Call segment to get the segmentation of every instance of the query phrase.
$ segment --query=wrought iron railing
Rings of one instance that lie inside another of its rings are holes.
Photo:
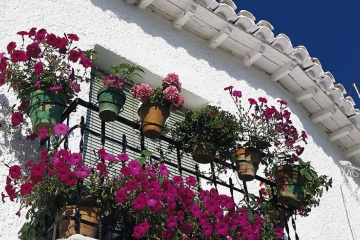
[[[73,220],[75,223],[75,229],[76,233],[80,233],[80,223],[91,225],[99,229],[99,239],[104,239],[106,233],[113,233],[116,237],[105,238],[114,240],[125,239],[132,239],[131,233],[119,225],[114,228],[104,224],[104,217],[103,210],[100,209],[101,216],[99,225],[95,226],[91,223],[82,219],[79,210],[80,193],[82,185],[82,181],[78,181],[77,185],[78,195],[78,200],[76,206],[76,212],[75,216],[68,216],[57,219],[44,232],[44,239],[56,239],[56,229],[59,222],[66,220]],[[197,164],[194,170],[182,166],[181,161],[181,153],[180,144],[167,136],[161,135],[159,141],[164,141],[175,146],[177,159],[176,163],[162,159],[167,165],[176,168],[180,174],[186,173],[195,176],[199,183],[202,179],[212,182],[217,190],[219,185],[228,188],[233,199],[235,192],[240,193],[247,197],[249,193],[246,181],[242,181],[243,187],[241,188],[235,186],[231,177],[226,181],[217,178],[213,173],[211,177],[205,175],[200,172]],[[122,147],[122,152],[130,150],[141,155],[143,150],[145,150],[144,137],[140,131],[141,136],[140,141],[140,148],[128,145],[126,134],[122,135],[121,139],[116,139],[112,137],[106,136],[106,126],[105,122],[101,122],[101,128],[100,132],[92,130],[88,123],[85,122],[85,117],[81,116],[80,122],[70,128],[69,133],[79,128],[81,135],[79,145],[80,152],[84,154],[84,138],[85,134],[90,134],[99,137],[103,147],[108,140]],[[296,232],[296,226],[291,210],[277,203],[276,195],[274,191],[275,183],[257,175],[256,174],[255,179],[266,184],[271,188],[273,199],[269,200],[276,208],[282,208],[290,213],[285,222],[285,229],[287,233],[287,239],[290,240],[288,222],[290,217],[296,240],[300,239]],[[65,122],[69,126],[71,113],[76,112],[79,107],[84,107],[93,112],[99,112],[99,108],[94,104],[85,101],[79,98],[77,98],[66,108],[61,117],[61,122]],[[129,120],[119,115],[117,121],[134,129],[139,131],[140,127],[139,122]],[[222,165],[231,170],[236,170],[235,164],[222,161],[215,159],[215,163]],[[68,135],[58,141],[66,149],[68,149],[69,142]],[[51,148],[49,138],[41,140],[40,144],[43,145],[47,144],[48,148]],[[159,161],[160,157],[151,156],[149,161]],[[257,198],[263,198],[260,191]],[[212,163],[211,168],[214,172],[214,163]],[[160,148],[160,156],[163,154]]]

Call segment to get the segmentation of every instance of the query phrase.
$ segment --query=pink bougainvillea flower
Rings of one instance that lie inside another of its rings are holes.
[[[76,175],[82,180],[89,176],[91,172],[91,169],[85,165],[80,165],[82,166],[78,166],[75,170]]]
[[[60,85],[55,85],[51,87],[48,89],[52,92],[56,93],[62,89],[62,86]]]
[[[241,98],[242,96],[242,92],[237,90],[234,90],[233,92],[233,96],[236,97]]]
[[[140,101],[144,102],[149,99],[154,92],[152,88],[147,84],[143,83],[139,84],[137,84],[133,86],[130,90],[131,95],[135,98],[140,100]]]
[[[15,112],[12,114],[11,121],[12,125],[15,126],[16,126],[22,123],[23,121],[23,116],[21,112]]]
[[[40,139],[42,139],[46,138],[48,133],[48,129],[47,128],[43,128],[40,130],[39,137],[40,135]]]
[[[68,34],[67,35],[67,36],[69,40],[78,41],[79,39],[79,37],[75,34],[70,34],[72,33]]]
[[[78,153],[72,153],[69,158],[68,162],[71,164],[69,165],[76,166],[82,163],[82,154]]]
[[[176,101],[178,97],[179,93],[179,92],[175,86],[171,86],[167,87],[163,92],[163,95],[164,99],[172,103]]]
[[[34,186],[32,183],[23,183],[21,186],[20,190],[20,194],[23,196],[26,195],[31,194],[31,192]]]
[[[60,123],[56,124],[53,128],[54,134],[59,135],[66,135],[68,132],[69,128],[66,124]]]
[[[183,108],[184,102],[184,98],[183,96],[179,94],[177,97],[177,99],[172,102],[171,109],[174,110],[181,110]]]
[[[34,71],[35,75],[38,75],[43,72],[43,63],[41,62],[39,62],[35,64],[34,67]]]
[[[12,179],[18,179],[21,175],[21,167],[18,165],[13,165],[15,166],[11,166],[9,169],[9,174]]]
[[[129,160],[129,158],[127,154],[126,153],[122,153],[118,155],[118,156],[119,161],[125,161]]]

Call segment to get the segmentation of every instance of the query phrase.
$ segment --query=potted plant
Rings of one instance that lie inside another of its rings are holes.
[[[240,134],[241,136],[240,147],[234,156],[239,172],[239,178],[246,181],[253,180],[260,163],[265,164],[265,174],[272,171],[274,164],[274,159],[282,156],[287,155],[291,152],[294,159],[302,154],[304,147],[300,146],[300,142],[306,143],[306,133],[302,130],[301,135],[293,124],[290,118],[291,114],[287,109],[287,103],[283,100],[278,100],[279,107],[268,105],[268,100],[262,96],[257,99],[251,98],[248,99],[248,108],[241,100],[242,95],[241,91],[233,90],[232,85],[224,89],[229,92],[237,108],[237,113],[241,130]]]
[[[29,222],[25,223],[19,233],[21,239],[34,239],[42,237],[47,237],[47,230],[54,222],[58,223],[58,235],[60,238],[67,237],[75,233],[74,226],[74,220],[66,218],[70,216],[73,218],[77,207],[83,219],[98,225],[100,219],[100,215],[97,209],[98,205],[97,200],[94,196],[94,192],[98,191],[99,184],[94,185],[94,181],[88,181],[91,179],[100,178],[101,174],[99,169],[91,171],[91,166],[84,165],[82,162],[82,154],[59,148],[55,138],[51,137],[55,143],[55,147],[51,151],[43,150],[40,155],[40,161],[36,162],[31,160],[22,167],[18,165],[10,166],[5,188],[6,194],[2,193],[3,202],[6,198],[20,203],[20,208],[17,214],[20,215],[21,209],[26,208],[27,212],[26,216]],[[96,238],[98,234],[97,227],[90,226],[80,223],[80,233],[90,237]],[[66,135],[68,130],[67,126],[61,123],[54,126],[51,132],[56,135]]]
[[[199,163],[209,163],[213,161],[217,153],[220,159],[226,160],[231,158],[236,146],[236,142],[239,138],[238,133],[239,131],[237,121],[235,116],[226,111],[222,110],[218,107],[210,105],[204,108],[196,110],[187,111],[184,120],[175,124],[174,128],[171,130],[173,138],[181,144],[181,149],[186,153],[190,153],[195,161]]]
[[[140,118],[141,124],[141,129],[145,137],[151,138],[152,139],[160,137],[166,121],[170,114],[170,110],[181,110],[183,106],[184,102],[184,97],[180,95],[181,89],[181,84],[178,75],[174,73],[169,73],[162,81],[162,86],[157,87],[153,89],[147,84],[143,83],[137,84],[132,87],[130,91],[131,95],[135,98],[140,100],[142,103],[138,110],[138,114]]]
[[[126,100],[126,96],[123,91],[125,82],[133,83],[132,79],[137,75],[141,77],[138,72],[144,73],[143,69],[135,65],[123,63],[118,65],[112,65],[110,68],[111,74],[105,77],[101,77],[99,74],[103,87],[99,89],[97,97],[99,105],[99,116],[102,121],[108,122],[115,121],[124,104]]]
[[[21,103],[22,109],[19,114],[25,113],[30,116],[34,132],[38,134],[43,127],[51,128],[60,121],[61,114],[66,106],[80,90],[80,82],[89,80],[86,76],[86,69],[92,66],[91,54],[93,50],[83,51],[72,44],[80,39],[76,34],[66,34],[62,37],[49,32],[44,29],[37,30],[35,27],[29,31],[21,31],[17,33],[22,37],[22,41],[17,43],[13,41],[7,45],[7,54],[2,53],[0,56],[0,85],[7,83],[14,91]]]

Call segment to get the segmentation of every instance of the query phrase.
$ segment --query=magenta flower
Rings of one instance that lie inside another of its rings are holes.
[[[175,185],[179,185],[183,184],[183,178],[180,176],[174,176],[173,179],[173,181]]]
[[[242,92],[237,90],[234,90],[233,92],[233,96],[236,97],[241,98],[242,96]]]
[[[23,121],[23,117],[22,113],[18,112],[14,112],[12,115],[11,120],[12,125],[15,126],[16,126],[22,123]]]
[[[48,133],[48,129],[46,128],[42,128],[40,131],[39,135],[40,139],[42,139],[46,138]]]
[[[32,183],[24,183],[21,185],[20,192],[20,193],[22,196],[30,194],[34,186]]]
[[[13,165],[15,166],[11,166],[9,169],[9,174],[12,179],[18,179],[21,175],[21,167],[18,165]]]
[[[91,171],[91,169],[85,165],[80,165],[82,166],[78,166],[75,170],[76,175],[82,180],[89,176]]]
[[[256,105],[257,103],[257,101],[255,99],[251,98],[248,99],[248,100],[251,106],[252,105]]]
[[[54,134],[59,135],[66,135],[68,133],[69,127],[66,125],[62,123],[60,123],[56,124],[53,128]]]
[[[68,162],[73,166],[77,166],[81,164],[82,162],[82,154],[78,153],[72,153],[69,158]]]
[[[26,54],[29,58],[38,58],[40,53],[41,53],[41,50],[38,44],[34,43],[30,44],[29,44],[26,49],[27,49]]]
[[[128,165],[129,168],[132,174],[137,175],[141,174],[142,170],[142,168],[139,162],[135,160],[132,160]]]
[[[128,195],[127,191],[122,189],[118,189],[116,193],[115,200],[120,203],[125,203],[125,202],[127,199]]]
[[[278,102],[282,105],[287,105],[287,102],[283,100],[278,100]]]
[[[38,75],[43,72],[43,63],[41,62],[39,62],[35,64],[34,67],[34,71],[35,75]]]
[[[259,102],[267,104],[265,103],[267,103],[267,99],[263,97],[260,97],[258,98]]]
[[[43,150],[41,153],[41,157],[40,155],[41,160],[45,161],[47,158],[49,154],[47,150]]]
[[[193,228],[191,224],[188,222],[183,223],[182,226],[181,224],[179,228],[181,232],[187,235],[191,234],[193,232]]]
[[[55,85],[51,87],[48,89],[52,92],[56,93],[62,89],[62,86],[60,85]]]
[[[28,58],[25,52],[21,50],[14,50],[11,55],[11,61],[14,62],[18,62],[22,61],[25,62],[29,59]]]
[[[126,153],[122,153],[118,155],[118,156],[119,161],[125,161],[129,160],[129,158],[127,154]]]
[[[141,239],[147,232],[150,227],[149,223],[146,221],[143,222],[134,227],[134,229],[133,234],[134,238],[139,239]]]
[[[145,195],[144,193],[141,193],[133,200],[132,205],[134,209],[134,210],[139,211],[143,210],[146,206],[146,202]]]
[[[11,53],[16,47],[17,46],[15,42],[11,41],[13,42],[10,42],[7,46],[7,50],[10,55]]]
[[[233,88],[234,87],[230,85],[230,86],[224,88],[225,91],[232,90]]]
[[[274,233],[277,238],[283,238],[284,234],[284,229],[279,226],[278,226],[274,229]]]
[[[56,46],[56,45],[58,41],[57,37],[56,35],[51,33],[52,34],[48,34],[46,37],[46,40],[45,40],[47,44],[51,45],[52,46]]]
[[[135,98],[140,100],[140,101],[144,102],[150,98],[152,94],[154,94],[153,90],[148,84],[140,83],[142,84],[137,84],[133,86],[130,90],[131,95]]]
[[[174,73],[170,73],[162,80],[162,84],[164,87],[173,86],[179,91],[177,92],[181,92],[181,83],[180,83],[178,75]]]
[[[160,172],[161,175],[164,176],[169,176],[169,172],[165,164],[164,163],[160,163],[162,164],[159,164],[158,168]]]
[[[203,225],[202,226],[202,235],[205,237],[210,237],[212,236],[213,228],[212,229],[211,225],[207,224]]]
[[[185,180],[187,185],[191,186],[195,186],[197,182],[195,177],[191,176],[187,176]]]
[[[79,39],[79,37],[75,34],[67,34],[67,36],[69,40],[78,41]]]
[[[101,162],[100,161],[97,165],[97,170],[101,171],[99,172],[104,172],[106,168],[106,164],[105,164]]]
[[[66,175],[67,179],[63,182],[68,186],[74,186],[78,181],[78,179],[76,173],[72,172],[69,171]]]

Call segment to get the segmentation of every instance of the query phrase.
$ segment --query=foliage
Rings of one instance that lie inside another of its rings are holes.
[[[133,97],[140,100],[143,104],[150,103],[159,104],[167,106],[173,110],[181,110],[183,106],[184,102],[184,96],[180,95],[181,89],[181,84],[178,75],[174,73],[169,73],[162,81],[162,86],[157,87],[153,89],[149,85],[144,83],[136,84],[131,88],[130,92]]]
[[[226,111],[222,110],[218,107],[210,105],[204,108],[196,110],[187,111],[184,120],[176,123],[171,131],[173,138],[180,143],[182,150],[186,153],[191,153],[195,144],[201,142],[205,144],[207,148],[216,151],[221,159],[231,159],[236,149],[236,143],[239,138],[238,134],[239,128],[235,116]]]
[[[110,73],[110,74],[105,77],[103,77],[101,73],[98,73],[97,79],[101,81],[104,87],[111,87],[120,88],[122,91],[124,88],[124,83],[127,82],[133,84],[133,80],[135,76],[137,76],[141,77],[140,72],[144,73],[143,69],[136,65],[126,63],[122,63],[118,65],[111,65],[109,69]]]

